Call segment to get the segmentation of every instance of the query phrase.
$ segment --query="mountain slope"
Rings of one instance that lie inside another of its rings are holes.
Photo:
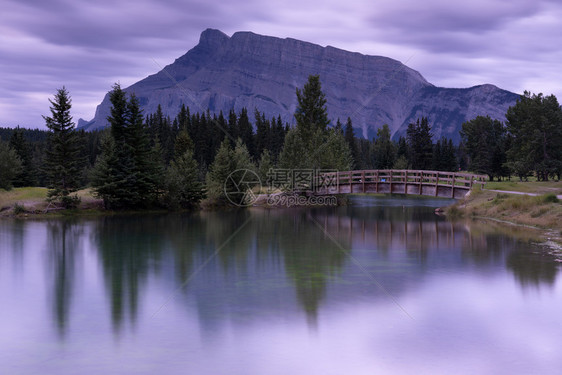
[[[379,126],[388,123],[394,136],[404,134],[408,124],[423,116],[428,116],[436,137],[443,135],[457,139],[461,123],[480,114],[503,120],[507,108],[515,103],[517,95],[490,85],[477,86],[469,89],[449,89],[435,87],[414,70],[393,59],[379,56],[369,56],[330,47],[324,47],[289,38],[283,39],[239,31],[230,37],[217,30],[207,29],[201,35],[199,44],[161,71],[138,82],[125,90],[136,94],[145,113],[154,113],[159,103],[166,114],[174,118],[183,102],[193,112],[227,112],[233,107],[238,113],[243,106],[251,112],[256,108],[270,117],[280,115],[285,122],[294,123],[293,114],[297,105],[295,89],[304,85],[311,74],[319,74],[327,100],[328,113],[333,122],[338,118],[343,122],[351,116],[357,134],[371,139]],[[96,110],[95,119],[81,126],[88,130],[106,126],[110,103],[107,95]]]

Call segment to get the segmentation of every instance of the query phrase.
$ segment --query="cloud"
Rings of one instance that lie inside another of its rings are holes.
[[[196,45],[201,31],[207,28],[217,28],[230,35],[237,31],[251,31],[261,34],[299,39],[367,54],[387,56],[405,62],[435,84],[441,86],[466,87],[488,82],[519,93],[526,89],[536,92],[562,94],[556,83],[562,78],[558,63],[562,57],[559,47],[562,33],[562,6],[553,1],[501,0],[476,0],[472,2],[433,0],[422,2],[410,0],[376,1],[359,0],[354,2],[297,0],[214,2],[199,0],[163,0],[73,2],[54,0],[48,2],[33,0],[24,1],[6,0],[0,18],[0,125],[44,127],[41,115],[48,111],[48,100],[60,86],[66,85],[73,98],[75,119],[93,117],[95,106],[117,80],[125,87],[159,70],[158,65],[169,64]]]

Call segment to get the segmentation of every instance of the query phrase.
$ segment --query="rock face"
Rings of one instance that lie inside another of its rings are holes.
[[[369,56],[330,47],[324,47],[289,38],[283,39],[246,32],[238,32],[229,37],[220,31],[208,29],[201,34],[199,44],[161,71],[142,80],[125,89],[138,97],[145,114],[153,113],[160,103],[165,114],[175,118],[182,104],[188,105],[192,113],[209,110],[216,113],[222,110],[226,115],[233,107],[237,113],[245,106],[251,115],[256,108],[270,117],[280,115],[285,122],[294,123],[293,115],[297,105],[295,89],[304,86],[310,74],[319,74],[326,97],[329,116],[334,125],[338,117],[344,123],[349,116],[356,130],[356,135],[371,139],[383,124],[389,124],[394,138],[405,134],[408,124],[423,116],[428,116],[435,138],[446,136],[458,142],[461,124],[481,114],[504,121],[507,108],[515,103],[518,95],[488,84],[465,89],[439,88],[429,83],[416,71],[395,60],[379,56]],[[110,104],[107,94],[96,110],[95,118],[91,122],[81,124],[83,129],[92,130],[107,126]]]

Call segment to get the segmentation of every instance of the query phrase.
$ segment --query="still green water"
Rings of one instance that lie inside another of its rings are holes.
[[[0,221],[0,374],[458,374],[559,374],[562,369],[562,286],[559,263],[545,249],[521,238],[519,229],[505,229],[462,222],[450,222],[433,214],[434,208],[449,203],[443,200],[358,197],[348,207],[210,212],[153,216],[140,215],[74,219]]]

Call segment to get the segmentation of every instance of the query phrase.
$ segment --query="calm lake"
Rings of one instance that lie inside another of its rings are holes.
[[[348,207],[265,210],[256,208],[235,212],[199,212],[191,214],[139,215],[69,219],[0,220],[0,374],[9,374],[473,374],[559,374],[562,370],[562,283],[558,261],[520,229],[465,222],[450,222],[434,214],[434,208],[450,203],[445,200],[357,196]]]

